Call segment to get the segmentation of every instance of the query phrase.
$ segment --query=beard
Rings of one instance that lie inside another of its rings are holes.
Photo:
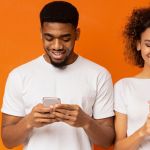
[[[54,61],[50,55],[49,54],[50,49],[49,51],[49,49],[45,49],[47,55],[50,61],[50,62],[54,67],[61,68],[66,66],[71,54],[72,54],[73,50],[74,49],[67,49],[66,52],[67,53],[65,59],[60,62],[58,62]]]
[[[68,57],[67,57],[61,62],[57,62],[53,61],[49,55],[48,56],[49,58],[51,63],[54,67],[61,68],[67,65],[67,63]]]

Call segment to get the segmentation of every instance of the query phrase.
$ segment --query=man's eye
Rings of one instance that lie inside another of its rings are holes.
[[[46,36],[45,35],[45,40],[50,41],[54,40],[53,39],[52,37]]]
[[[71,40],[70,38],[63,38],[62,40],[65,42],[67,42]]]
[[[54,39],[52,38],[46,38],[47,41],[52,41]]]

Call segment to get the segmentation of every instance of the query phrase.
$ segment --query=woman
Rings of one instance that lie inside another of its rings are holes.
[[[132,14],[129,19],[124,31],[124,36],[126,40],[126,49],[125,53],[127,57],[133,64],[142,68],[140,73],[132,77],[124,78],[118,81],[115,85],[115,108],[116,116],[115,120],[116,140],[114,148],[116,150],[150,150],[150,109],[149,105],[150,97],[150,7],[148,8],[142,8],[133,10]]]

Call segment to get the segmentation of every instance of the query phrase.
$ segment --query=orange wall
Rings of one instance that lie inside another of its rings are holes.
[[[143,6],[147,6],[150,4],[148,0],[88,0],[67,0],[77,6],[80,13],[80,19],[81,37],[79,42],[78,40],[75,51],[82,55],[104,66],[111,72],[114,82],[122,77],[132,75],[136,73],[140,70],[128,64],[124,61],[123,52],[123,45],[121,32],[124,25],[128,16],[133,8]],[[8,1],[1,1],[0,4],[0,69],[0,106],[1,106],[4,89],[5,82],[9,71],[13,68],[34,58],[42,54],[43,52],[39,28],[40,30],[39,20],[38,15],[40,10],[45,3],[49,2],[49,0],[10,0]],[[0,138],[0,150],[5,150],[5,149]],[[101,148],[95,147],[95,150],[102,150]],[[21,147],[19,147],[14,150],[21,150]],[[112,150],[112,148],[108,149]]]

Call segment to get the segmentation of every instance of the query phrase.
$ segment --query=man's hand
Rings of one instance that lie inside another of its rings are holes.
[[[70,104],[57,104],[54,106],[54,110],[52,114],[54,114],[55,115],[57,120],[60,121],[64,122],[74,127],[81,127],[83,128],[90,139],[94,144],[99,145],[105,147],[107,147],[111,145],[115,134],[114,132],[113,123],[113,117],[106,118],[100,119],[95,119],[91,117],[83,111],[80,107],[81,106]]]
[[[52,114],[53,108],[53,106],[48,107],[44,107],[43,104],[39,104],[34,107],[33,108],[30,114],[29,114],[25,117],[27,122],[28,128],[38,127],[42,127],[43,126],[57,121],[54,114]]]
[[[87,124],[88,126],[89,118],[90,118],[78,105],[64,104],[57,104],[55,107],[55,111],[51,114],[54,114],[57,118],[58,121],[62,121],[72,126],[77,127],[81,127],[86,128]]]

